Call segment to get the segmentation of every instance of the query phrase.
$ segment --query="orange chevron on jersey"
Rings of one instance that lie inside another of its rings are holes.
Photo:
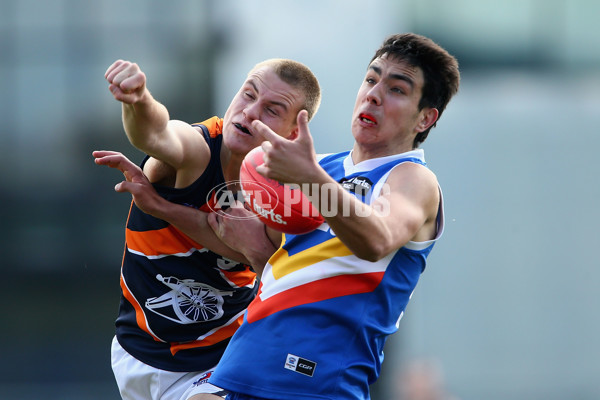
[[[260,297],[260,292],[248,308],[247,321],[251,323],[261,319],[282,310],[301,305],[353,294],[365,293],[373,291],[379,284],[383,278],[385,271],[351,275],[341,275],[315,281],[292,288],[274,295],[264,300]]]
[[[220,270],[221,275],[233,286],[240,287],[248,286],[250,287],[254,286],[256,279],[256,273],[247,265],[245,271],[234,271]]]
[[[181,350],[202,347],[211,346],[231,337],[243,322],[243,317],[244,311],[243,311],[237,315],[228,323],[219,327],[194,341],[190,342],[176,344],[176,343],[171,344],[171,353],[174,355]]]
[[[204,247],[185,235],[173,226],[169,225],[168,227],[159,230],[141,231],[134,231],[126,228],[126,237],[127,245],[129,250],[150,257],[169,255],[187,254],[191,250],[201,249]]]
[[[128,288],[126,283],[122,274],[121,275],[120,280],[120,284],[122,291],[123,296],[125,297],[134,308],[138,327],[147,333],[156,341],[161,342],[165,342],[160,339],[151,331],[149,327],[144,313],[139,303]]]

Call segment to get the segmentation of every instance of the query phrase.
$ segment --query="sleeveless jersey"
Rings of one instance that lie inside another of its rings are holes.
[[[249,307],[243,324],[236,333],[211,379],[211,383],[230,391],[270,399],[369,399],[369,385],[377,379],[383,359],[383,349],[386,337],[395,332],[401,317],[426,263],[426,258],[443,230],[443,206],[439,202],[437,238],[426,242],[411,242],[376,262],[369,262],[358,258],[338,239],[326,223],[313,232],[301,235],[284,234],[284,242],[267,263],[258,295]],[[348,152],[326,156],[319,162],[329,174],[363,202],[370,204],[385,190],[384,183],[393,168],[404,161],[425,165],[423,150],[414,150],[403,154],[369,160],[354,165]]]
[[[257,292],[256,276],[249,266],[234,262],[204,248],[170,224],[143,212],[132,202],[126,228],[126,243],[121,272],[120,284],[122,292],[118,317],[116,321],[116,336],[122,347],[135,358],[153,367],[165,370],[181,372],[205,370],[216,365],[231,337],[243,321],[243,313]],[[210,148],[211,159],[203,174],[191,185],[185,188],[176,188],[154,185],[158,193],[167,200],[210,212],[211,202],[215,204],[215,191],[224,181],[220,159],[222,140],[222,119],[214,117],[194,126],[200,127]]]

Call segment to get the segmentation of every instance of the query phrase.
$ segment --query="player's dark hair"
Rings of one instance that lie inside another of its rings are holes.
[[[392,35],[385,39],[382,45],[375,53],[371,61],[384,56],[393,59],[402,60],[413,66],[421,69],[424,77],[424,84],[422,90],[422,94],[419,104],[419,111],[426,107],[436,108],[438,112],[438,121],[452,96],[458,92],[460,77],[457,60],[444,49],[429,38],[412,33]],[[425,131],[418,133],[412,147],[417,148],[427,137],[431,128],[436,125],[437,121]]]

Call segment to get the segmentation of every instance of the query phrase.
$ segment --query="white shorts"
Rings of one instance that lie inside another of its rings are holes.
[[[152,367],[138,360],[125,351],[114,336],[112,343],[111,352],[111,361],[112,367],[122,399],[127,400],[186,400],[195,394],[204,393],[216,394],[224,399],[227,393],[222,389],[207,382],[215,367],[204,371],[192,372],[171,372]]]

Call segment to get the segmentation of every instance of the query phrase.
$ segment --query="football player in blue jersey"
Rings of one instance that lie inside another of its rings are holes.
[[[386,337],[397,330],[399,321],[426,265],[426,258],[441,235],[444,225],[442,193],[434,173],[426,167],[424,153],[419,147],[436,124],[450,100],[458,90],[460,78],[457,60],[439,45],[424,36],[408,33],[389,36],[371,59],[356,98],[351,125],[354,143],[351,151],[319,157],[315,153],[306,112],[298,114],[298,135],[292,139],[281,138],[259,121],[253,122],[252,128],[267,139],[262,145],[266,162],[256,170],[267,178],[299,185],[325,217],[325,223],[314,231],[303,235],[283,235],[281,247],[272,255],[266,254],[259,293],[248,309],[242,325],[234,336],[210,381],[229,390],[230,400],[285,399],[369,399],[369,387],[379,376]],[[265,238],[259,234],[240,237],[242,220],[222,216],[210,216],[209,221],[221,239],[242,253],[251,253]],[[229,212],[237,216],[246,212],[238,206]]]

